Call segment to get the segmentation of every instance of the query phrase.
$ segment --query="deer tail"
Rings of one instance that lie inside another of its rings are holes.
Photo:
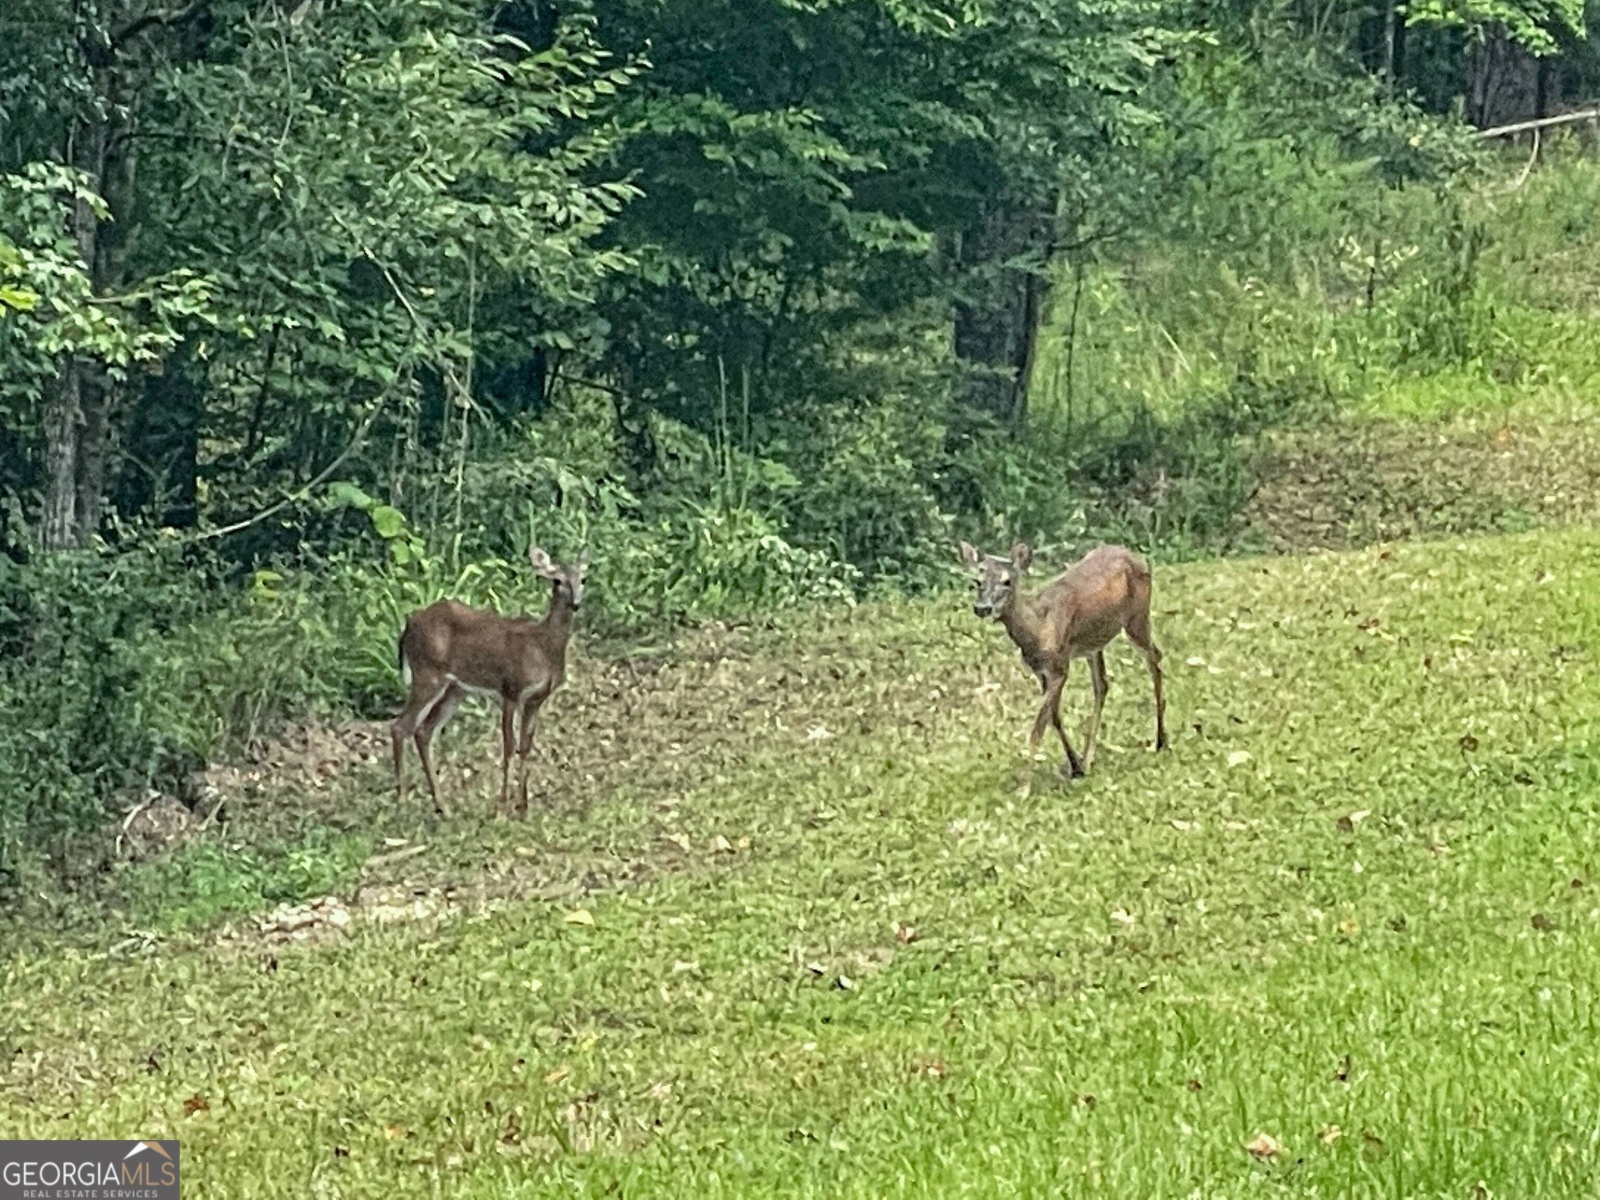
[[[411,674],[407,661],[405,649],[405,641],[410,628],[409,621],[397,639],[397,665],[405,683],[409,686]]]

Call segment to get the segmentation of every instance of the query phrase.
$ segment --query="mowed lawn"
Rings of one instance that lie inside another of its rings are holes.
[[[1105,742],[1091,779],[1068,785],[1022,749],[1036,694],[1000,630],[971,617],[966,596],[858,613],[769,637],[803,639],[808,672],[868,658],[884,665],[869,686],[841,671],[836,717],[774,735],[756,758],[649,817],[698,848],[725,836],[729,851],[697,853],[629,888],[563,904],[529,899],[432,929],[361,924],[334,945],[267,949],[195,936],[131,961],[59,951],[8,963],[0,980],[0,1135],[181,1138],[187,1195],[198,1197],[433,1196],[1569,1196],[1594,1194],[1600,1163],[1600,533],[1582,530],[1158,570],[1155,630],[1167,653],[1172,753],[1151,755],[1149,691],[1142,665],[1122,643],[1113,658]],[[854,733],[849,713],[863,708],[904,714]],[[1087,707],[1086,675],[1067,689],[1075,723]],[[650,808],[648,777],[627,804]]]

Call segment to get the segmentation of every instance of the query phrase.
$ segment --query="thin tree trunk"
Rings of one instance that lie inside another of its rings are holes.
[[[48,551],[70,549],[76,544],[78,525],[76,512],[77,490],[78,430],[82,417],[80,401],[80,378],[77,362],[64,358],[55,380],[50,383],[43,419],[45,446],[45,490],[40,532],[41,547]]]
[[[1027,372],[1033,357],[1043,282],[1035,272],[1008,264],[1043,247],[1044,223],[1021,208],[1010,207],[992,214],[979,232],[961,239],[960,264],[965,279],[964,296],[955,304],[953,326],[955,354],[970,369],[964,393],[967,403],[993,416],[1019,437],[1025,424]]]

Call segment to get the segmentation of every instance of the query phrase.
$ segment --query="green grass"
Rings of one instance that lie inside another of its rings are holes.
[[[326,946],[274,946],[187,934],[133,960],[73,949],[17,951],[0,978],[0,1126],[8,1136],[179,1136],[191,1196],[849,1195],[1434,1196],[1588,1195],[1600,1170],[1600,899],[1600,670],[1600,538],[1583,530],[1165,570],[1158,577],[1156,632],[1167,650],[1173,753],[1148,754],[1148,685],[1130,653],[1114,656],[1107,736],[1094,776],[1070,787],[1020,752],[1034,693],[999,630],[976,623],[962,598],[806,618],[707,649],[703,691],[643,706],[583,690],[551,719],[551,746],[577,776],[617,758],[635,765],[576,809],[555,802],[527,828],[460,820],[431,834],[482,837],[479,864],[523,842],[582,868],[611,863],[613,878],[587,897],[555,903],[520,897],[434,925],[357,924]],[[1276,1161],[1256,1161],[1243,1147],[1260,1130],[1283,1144]],[[381,790],[377,766],[356,789]]]

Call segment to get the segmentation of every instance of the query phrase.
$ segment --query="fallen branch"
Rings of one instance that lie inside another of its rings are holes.
[[[1485,139],[1490,139],[1515,135],[1521,133],[1586,121],[1600,122],[1600,103],[1587,108],[1566,113],[1557,116],[1523,121],[1478,131],[1478,137]]]

